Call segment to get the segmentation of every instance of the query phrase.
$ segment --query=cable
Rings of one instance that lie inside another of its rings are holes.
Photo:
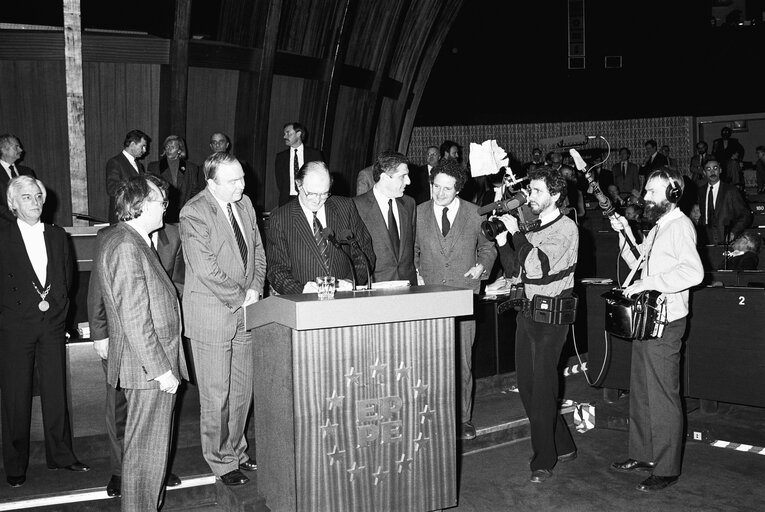
[[[572,326],[575,324],[571,324],[570,327],[572,335],[572,339],[577,359],[587,382],[591,386],[597,385],[600,381],[603,375],[608,359],[608,351],[609,343],[608,334],[604,329],[604,354],[603,363],[598,375],[594,382],[590,380],[587,369],[586,369],[577,346],[575,330]]]

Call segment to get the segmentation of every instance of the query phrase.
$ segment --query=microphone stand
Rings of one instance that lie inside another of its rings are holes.
[[[372,290],[372,279],[370,270],[371,266],[367,256],[361,248],[358,241],[352,233],[348,233],[345,239],[345,241],[351,245],[351,247],[356,249],[362,255],[365,266],[367,277],[367,286],[366,290]],[[353,261],[352,266],[353,268]]]
[[[357,282],[355,268],[352,257],[342,248],[343,244],[339,241],[337,239],[334,232],[331,228],[325,228],[322,232],[322,236],[328,241],[344,255],[349,261],[351,265],[352,289],[353,292],[357,291]]]

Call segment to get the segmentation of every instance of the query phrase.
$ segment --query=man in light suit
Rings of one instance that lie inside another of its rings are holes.
[[[11,222],[16,222],[16,217],[9,209],[6,201],[8,184],[11,179],[17,176],[26,175],[36,178],[36,175],[32,169],[17,163],[21,158],[24,152],[23,148],[19,139],[15,135],[7,134],[0,135],[0,221],[5,220]]]
[[[495,261],[497,253],[494,243],[486,239],[481,230],[482,216],[477,214],[478,206],[456,197],[468,179],[459,162],[448,159],[432,170],[432,199],[417,206],[416,234],[414,251],[415,265],[425,285],[444,285],[471,289],[476,296],[479,292],[481,280],[487,279]],[[471,420],[473,403],[472,350],[475,334],[475,320],[472,315],[458,319],[458,332],[460,352],[460,380],[459,385],[461,397],[461,439],[472,439],[476,437],[476,432]]]
[[[133,176],[139,175],[144,173],[144,168],[139,160],[146,152],[151,138],[143,132],[139,130],[131,130],[127,134],[123,143],[123,150],[117,155],[109,159],[106,164],[106,191],[110,198],[108,216],[110,224],[118,221],[115,209],[115,200],[116,192],[121,182]]]
[[[68,310],[73,268],[66,232],[59,227],[40,222],[44,199],[44,191],[39,182],[30,176],[18,176],[9,181],[6,203],[18,220],[0,224],[0,353],[0,386],[2,390],[2,453],[7,482],[12,488],[25,484],[29,457],[30,430],[33,374],[37,365],[44,429],[46,458],[49,469],[67,469],[73,471],[87,471],[90,467],[77,461],[72,449],[72,438],[67,404],[65,354],[65,322]]]
[[[720,181],[721,169],[719,162],[714,159],[710,159],[704,165],[704,172],[707,179],[707,185],[699,188],[698,201],[700,212],[699,227],[703,226],[700,233],[704,239],[699,241],[703,244],[718,244],[732,241],[736,237],[745,229],[750,227],[753,217],[750,209],[739,191],[735,186]],[[711,210],[709,208],[710,200],[713,206]]]
[[[359,285],[367,282],[367,267],[372,273],[375,265],[375,257],[370,236],[351,199],[344,197],[330,195],[332,179],[325,163],[319,161],[305,163],[296,174],[296,187],[299,192],[298,198],[272,211],[269,221],[268,238],[268,279],[272,288],[279,294],[295,294],[317,291],[315,277],[330,275],[338,279],[351,280],[355,274]],[[338,237],[343,233],[352,234],[358,247],[352,248],[346,247],[342,249],[329,243],[324,230],[333,230]]]
[[[413,198],[404,194],[405,187],[410,184],[408,162],[403,154],[392,151],[385,151],[379,155],[373,167],[374,187],[363,195],[353,197],[353,202],[371,237],[376,260],[374,274],[374,281],[409,280],[411,285],[417,285],[417,279],[414,262],[415,202]]]
[[[176,393],[181,379],[189,379],[181,342],[181,312],[176,290],[152,247],[151,233],[161,228],[167,202],[163,193],[147,175],[128,178],[118,187],[115,196],[119,223],[103,235],[94,269],[101,289],[109,330],[107,369],[107,383],[114,388],[122,387],[127,401],[127,418],[124,432],[122,466],[122,511],[158,510],[162,504]]]
[[[107,381],[106,390],[105,424],[110,446],[111,477],[105,490],[109,496],[120,496],[123,452],[123,442],[127,417],[127,401],[123,389],[113,387]],[[176,225],[168,224],[150,234],[150,239],[159,257],[162,266],[181,296],[182,295],[185,271],[179,229]],[[108,355],[109,333],[102,290],[97,272],[92,272],[89,283],[87,304],[88,308],[88,321],[94,349],[101,358],[104,372],[108,377]],[[118,225],[113,225],[99,230],[96,240],[97,246],[97,261],[104,238]],[[146,177],[162,191],[163,195],[167,197],[168,183],[152,174]],[[176,486],[182,483],[180,478],[171,471],[172,464],[168,464],[167,486]]]
[[[304,141],[307,137],[307,130],[301,123],[291,122],[284,125],[283,134],[284,141],[288,149],[278,153],[275,160],[275,181],[278,193],[278,205],[282,206],[288,202],[292,196],[297,196],[298,192],[294,185],[296,175],[301,167],[307,162],[325,160],[320,150],[305,145]]]
[[[255,302],[262,296],[266,267],[265,254],[254,209],[249,198],[244,193],[244,171],[238,160],[228,153],[218,152],[208,157],[203,165],[208,186],[203,191],[189,201],[180,212],[180,227],[186,270],[183,303],[185,334],[190,341],[199,389],[201,410],[200,425],[203,455],[213,472],[226,485],[242,485],[250,480],[240,470],[253,471],[258,467],[246,452],[245,423],[252,402],[253,384],[253,351],[251,334],[244,329],[244,307]]]

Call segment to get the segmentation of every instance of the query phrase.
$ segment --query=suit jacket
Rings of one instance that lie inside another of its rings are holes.
[[[162,266],[181,297],[183,292],[185,269],[180,238],[179,228],[175,225],[168,224],[157,232],[157,252]],[[87,301],[90,336],[92,340],[100,340],[109,337],[103,294],[97,272],[92,272],[90,276]],[[98,231],[96,239],[96,260],[98,259],[104,239],[108,233],[118,226],[113,224]]]
[[[172,173],[168,165],[167,157],[163,157],[158,161],[149,163],[148,172],[162,178],[170,184],[167,197],[169,204],[165,214],[165,222],[174,223],[178,222],[181,208],[193,197],[204,189],[206,185],[202,172],[197,165],[184,159],[179,159],[179,164],[176,183],[173,185]]]
[[[17,324],[31,321],[40,322],[41,313],[38,307],[41,299],[35,288],[35,284],[41,292],[50,284],[50,290],[45,299],[51,307],[45,315],[45,319],[50,325],[63,330],[69,306],[69,294],[73,280],[73,268],[68,237],[65,231],[59,226],[44,224],[44,236],[48,261],[46,271],[46,283],[40,283],[29,259],[17,222],[0,223],[0,297],[0,330],[11,324]]]
[[[281,206],[287,203],[290,199],[290,170],[293,164],[292,147],[280,152],[276,155],[274,172],[276,185],[278,193],[278,205]],[[320,150],[304,145],[304,162],[317,161],[324,161],[323,153]]]
[[[237,211],[241,224],[240,228],[247,246],[247,263],[243,263],[236,239],[226,211],[222,208],[207,188],[187,202],[181,211],[180,220],[180,231],[186,268],[183,302],[185,335],[191,339],[218,340],[231,340],[237,331],[237,313],[245,299],[247,290],[252,289],[262,295],[265,280],[266,260],[255,211],[249,198],[245,195],[237,202],[232,205]]]
[[[10,210],[7,205],[7,189],[10,178],[5,172],[4,168],[0,167],[0,221],[5,220],[11,222],[16,222],[16,217]],[[15,169],[19,175],[27,175],[36,178],[36,175],[32,169],[24,166],[14,164]]]
[[[181,311],[175,287],[153,251],[139,233],[127,223],[122,222],[103,234],[95,267],[103,297],[109,329],[109,352],[107,374],[107,383],[114,388],[121,387],[131,389],[159,389],[159,383],[154,379],[171,370],[176,377],[188,379],[188,372],[181,344]]]
[[[739,155],[739,160],[743,161],[744,155],[744,148],[737,139],[732,137],[728,139],[727,149],[724,145],[724,139],[720,138],[714,140],[711,152],[722,166],[729,160],[734,152],[738,151]]]
[[[139,174],[131,164],[122,151],[119,154],[109,159],[106,164],[106,182],[107,194],[110,196],[108,217],[110,223],[117,222],[115,207],[115,196],[117,188],[122,181]],[[143,173],[143,167],[140,161],[136,161],[139,171]]]
[[[497,255],[495,245],[483,236],[480,226],[484,218],[477,213],[478,207],[470,202],[457,198],[460,202],[459,210],[447,236],[443,237],[436,220],[432,200],[420,204],[417,208],[415,247],[415,265],[424,281],[428,285],[445,285],[469,289],[475,294],[479,293],[481,280],[486,279],[491,271]],[[482,263],[485,270],[480,279],[473,279],[463,274],[478,263]]]
[[[337,235],[341,230],[349,230],[357,239],[363,255],[358,250],[345,246],[342,250],[328,243],[329,269],[325,268],[318,245],[314,239],[312,227],[308,222],[297,198],[293,198],[289,203],[274,210],[270,215],[267,235],[268,281],[275,291],[280,294],[301,294],[305,284],[318,276],[331,275],[339,279],[352,279],[354,270],[359,284],[366,283],[366,265],[363,254],[369,259],[370,272],[374,272],[375,258],[371,238],[351,199],[340,196],[330,196],[325,204],[327,228],[332,228]],[[348,257],[353,260],[353,268]]]
[[[355,206],[371,237],[375,258],[374,282],[397,280],[409,280],[411,285],[417,285],[417,278],[414,263],[414,236],[416,224],[415,207],[415,200],[406,195],[395,199],[399,215],[399,228],[400,238],[399,253],[394,253],[385,218],[387,211],[383,214],[372,189],[364,194],[353,198]]]
[[[405,188],[405,193],[413,198],[416,204],[420,204],[430,199],[430,178],[427,164],[423,165],[424,166],[409,165],[409,176],[411,183]]]
[[[613,178],[613,182],[618,188],[621,193],[630,193],[634,190],[641,190],[639,175],[639,167],[634,163],[628,161],[626,177],[622,168],[622,162],[618,162],[612,166],[611,170]],[[607,193],[607,187],[602,190]]]
[[[751,211],[738,189],[734,186],[720,181],[718,194],[715,206],[715,224],[710,226],[706,221],[708,185],[699,188],[698,200],[701,216],[698,224],[706,228],[707,240],[701,240],[708,244],[723,243],[725,233],[731,233],[735,236],[739,235],[742,231],[750,226],[753,218]]]

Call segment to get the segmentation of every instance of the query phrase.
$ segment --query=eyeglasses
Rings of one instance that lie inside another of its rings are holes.
[[[321,200],[326,199],[331,196],[330,192],[319,193],[311,192],[307,192],[302,186],[300,187],[299,187],[308,199],[317,199]]]
[[[160,200],[148,199],[147,202],[154,202],[161,203],[163,208],[165,209],[168,207],[169,203],[169,201],[167,200]]]
[[[719,170],[722,168],[719,166],[709,166],[704,168],[706,169],[704,170]]]

